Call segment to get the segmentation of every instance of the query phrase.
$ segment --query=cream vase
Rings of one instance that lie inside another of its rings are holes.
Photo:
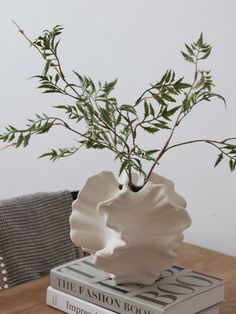
[[[72,205],[72,213],[70,219],[71,232],[70,236],[75,245],[83,248],[94,256],[94,263],[98,268],[110,273],[116,284],[127,283],[134,283],[147,285],[152,283],[158,278],[160,271],[169,267],[174,263],[175,257],[183,239],[183,230],[190,226],[191,220],[185,208],[186,204],[184,198],[175,192],[174,185],[170,180],[153,173],[145,186],[137,192],[131,191],[128,186],[128,181],[123,182],[122,187],[111,172],[105,171],[88,179],[85,185]]]

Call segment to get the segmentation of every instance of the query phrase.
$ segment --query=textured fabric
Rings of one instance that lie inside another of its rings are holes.
[[[2,257],[0,255],[0,291],[6,289],[8,289],[7,274],[7,270],[6,272],[4,261]]]
[[[43,193],[38,193],[0,201],[0,256],[4,262],[4,273],[7,277],[7,283],[9,287],[34,279],[49,273],[50,269],[56,266],[79,257],[81,251],[79,248],[75,248],[71,241],[70,236],[69,218],[71,210],[72,197],[70,191],[61,191],[63,192]]]

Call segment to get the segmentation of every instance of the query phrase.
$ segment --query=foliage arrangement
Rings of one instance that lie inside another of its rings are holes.
[[[114,157],[120,161],[119,175],[125,170],[129,178],[129,185],[132,190],[132,181],[131,172],[135,171],[144,176],[143,185],[147,182],[154,168],[166,152],[176,147],[192,143],[203,142],[209,144],[218,150],[218,156],[215,163],[215,167],[226,157],[232,172],[236,167],[236,145],[232,143],[236,138],[227,138],[223,140],[197,139],[175,144],[171,144],[172,137],[176,129],[190,113],[196,105],[204,101],[209,101],[218,96],[225,104],[225,99],[219,94],[214,91],[214,84],[210,71],[199,69],[199,63],[210,55],[212,47],[204,41],[202,33],[197,41],[189,45],[185,44],[185,51],[181,52],[186,61],[193,65],[193,79],[191,83],[185,81],[183,77],[177,78],[173,70],[167,70],[161,78],[142,93],[133,104],[119,104],[116,98],[112,97],[112,92],[118,80],[103,83],[99,82],[95,84],[91,78],[73,70],[75,81],[69,82],[62,67],[58,53],[59,41],[58,37],[63,30],[63,26],[57,25],[50,31],[46,30],[34,41],[30,40],[23,30],[18,27],[19,30],[31,45],[38,51],[45,62],[44,68],[41,74],[34,76],[39,82],[38,87],[44,93],[58,93],[66,96],[73,101],[73,104],[58,105],[54,108],[64,111],[65,119],[48,115],[44,113],[38,114],[33,119],[29,119],[25,129],[19,129],[11,125],[7,127],[4,133],[0,135],[0,140],[5,142],[14,143],[16,147],[27,146],[32,135],[47,133],[55,126],[61,126],[79,136],[74,147],[53,149],[39,157],[48,157],[53,161],[76,153],[83,147],[90,149],[106,149],[114,152]],[[151,136],[165,130],[167,135],[166,140],[163,146],[147,150],[141,147],[138,141],[141,132],[148,132]],[[149,161],[151,165],[149,171],[145,172],[142,163],[143,159]]]

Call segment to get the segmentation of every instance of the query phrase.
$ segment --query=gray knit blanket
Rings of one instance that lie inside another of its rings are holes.
[[[63,192],[43,193],[38,193],[19,197],[0,201],[0,291],[14,285],[38,278],[49,273],[50,269],[57,265],[70,261],[79,257],[81,252],[79,248],[75,248],[71,241],[70,236],[69,218],[71,210],[72,197],[70,191],[61,191]]]

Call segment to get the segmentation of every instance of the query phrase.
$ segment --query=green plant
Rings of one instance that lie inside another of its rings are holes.
[[[125,171],[129,178],[129,184],[132,189],[132,181],[131,172],[134,170],[144,176],[144,185],[148,180],[154,168],[166,152],[176,147],[188,144],[200,142],[209,144],[217,149],[219,153],[215,165],[216,167],[226,156],[229,161],[229,165],[232,172],[236,167],[236,145],[232,143],[235,138],[228,138],[223,140],[199,139],[173,144],[171,142],[175,130],[190,113],[197,104],[204,101],[209,101],[218,96],[225,104],[225,99],[213,90],[214,86],[210,71],[199,69],[199,62],[209,56],[211,52],[211,46],[204,42],[202,33],[197,41],[189,45],[185,44],[185,51],[181,52],[186,61],[193,64],[194,70],[193,79],[191,83],[186,82],[183,77],[177,79],[173,70],[166,71],[159,81],[152,85],[141,94],[133,104],[120,104],[111,94],[118,80],[95,84],[91,78],[74,71],[75,82],[68,81],[62,67],[58,53],[59,41],[58,37],[61,33],[63,28],[59,24],[51,31],[45,30],[35,41],[31,41],[18,26],[19,30],[31,45],[38,51],[45,62],[42,74],[34,76],[39,82],[38,88],[43,90],[43,93],[57,93],[67,96],[74,103],[54,106],[57,110],[65,111],[65,120],[55,116],[49,116],[45,113],[39,114],[33,119],[29,119],[25,129],[19,129],[9,124],[4,133],[0,135],[0,141],[15,143],[15,147],[27,146],[32,135],[47,133],[53,126],[61,126],[79,136],[75,146],[68,148],[53,149],[39,157],[48,157],[52,160],[70,156],[83,147],[90,149],[107,149],[112,151],[116,159],[120,160],[120,167],[119,174]],[[138,141],[141,130],[152,135],[166,130],[167,137],[163,146],[147,150],[141,147]],[[141,160],[148,160],[151,165],[149,171],[144,171]]]

